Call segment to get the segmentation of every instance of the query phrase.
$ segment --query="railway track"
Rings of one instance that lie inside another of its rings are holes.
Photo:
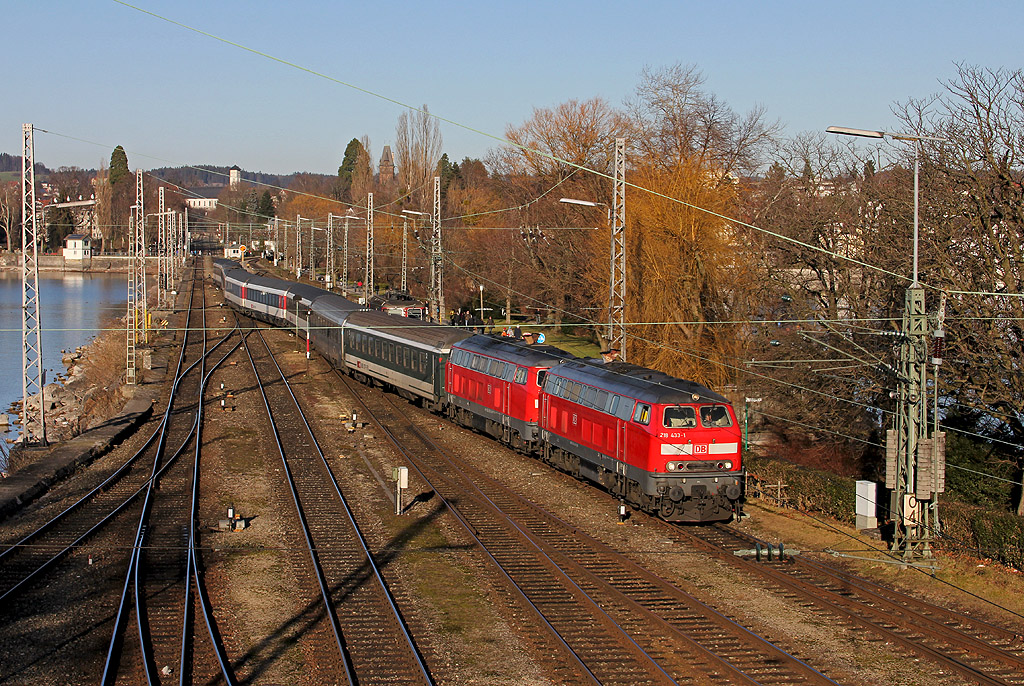
[[[318,588],[323,613],[334,639],[335,649],[327,658],[332,662],[317,664],[321,670],[343,674],[349,684],[433,684],[433,678],[412,637],[315,437],[281,369],[257,327],[254,333],[247,336],[246,347],[273,429],[277,446],[308,553],[308,566]]]
[[[723,525],[684,529],[666,525],[662,529],[667,536],[688,547],[696,547],[762,580],[796,602],[813,605],[819,613],[832,620],[837,619],[871,633],[879,640],[890,642],[917,657],[934,662],[937,672],[955,672],[970,681],[988,686],[1008,686],[1024,684],[1024,635],[917,599],[822,562],[801,556],[756,560],[732,554],[737,550],[749,550],[758,545],[767,550],[768,544]]]
[[[757,684],[832,684],[830,679],[769,642],[739,626],[694,598],[480,472],[470,463],[447,454],[407,419],[404,409],[385,394],[367,393],[339,374],[357,400],[452,511],[510,584],[509,596],[534,617],[538,654],[560,656],[547,665],[558,682],[617,684],[658,683]]]
[[[223,648],[216,643],[206,645],[207,655],[195,656],[191,617],[194,599],[191,594],[192,550],[192,529],[197,461],[179,460],[200,430],[202,394],[209,376],[204,365],[209,352],[205,333],[209,326],[205,304],[205,289],[202,295],[200,336],[193,335],[193,303],[190,295],[188,319],[172,393],[164,418],[164,425],[153,456],[151,477],[147,482],[117,614],[109,645],[101,683],[169,683],[176,681],[209,680],[223,674]],[[126,641],[131,617],[137,641]],[[192,285],[193,295],[198,278],[194,275]],[[185,367],[186,359],[194,361]]]
[[[102,599],[115,584],[112,576],[105,583],[102,578],[112,568],[136,570],[140,546],[125,545],[125,539],[131,540],[131,519],[139,517],[145,495],[174,467],[175,459],[195,437],[198,380],[203,374],[203,361],[224,344],[225,336],[208,349],[205,340],[198,343],[182,340],[182,352],[172,385],[172,396],[160,419],[150,422],[157,426],[140,448],[99,483],[85,489],[84,495],[0,552],[0,605],[14,616],[47,614],[46,603],[58,603],[76,608],[77,620],[74,635],[59,646],[65,649],[99,628],[104,607],[117,606]],[[64,587],[69,577],[83,579],[80,550],[89,550],[87,584],[74,584],[55,596],[48,585],[45,595],[50,600],[40,600],[36,591],[44,582],[59,578],[58,586]],[[148,641],[150,614],[143,610],[136,634]],[[121,656],[122,633],[116,633],[107,654]],[[150,600],[139,577],[139,591],[131,594],[141,606]],[[113,681],[120,669],[119,661],[113,660],[104,669]],[[16,671],[33,663],[28,656],[25,661],[10,660],[6,663]],[[123,601],[129,597],[129,576],[122,574]],[[129,678],[127,667],[121,681],[137,682],[143,675],[134,671]],[[136,649],[130,655],[154,657],[153,648]],[[187,550],[187,539],[178,538],[172,547],[174,551]],[[97,551],[106,563],[92,567],[93,551]],[[75,560],[65,572],[60,565],[70,560]],[[150,574],[150,581],[162,582],[156,574]],[[5,678],[6,670],[0,670],[0,681]],[[32,604],[32,610],[26,613],[26,603]],[[150,569],[160,569],[162,561]],[[56,606],[50,614],[59,615]],[[180,632],[176,644],[182,644]],[[123,609],[131,603],[121,602]]]

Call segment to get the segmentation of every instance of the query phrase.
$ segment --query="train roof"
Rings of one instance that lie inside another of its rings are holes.
[[[279,281],[286,286],[290,297],[301,302],[311,303],[319,298],[330,294],[330,292],[314,286],[288,281]]]
[[[461,329],[385,313],[374,310],[362,310],[351,313],[346,320],[346,326],[354,326],[375,330],[395,337],[441,349],[448,349],[454,344],[472,335],[471,333]]]
[[[328,293],[315,300],[312,306],[312,311],[325,317],[333,321],[341,322],[352,312],[361,310],[362,306],[337,294],[332,293]]]
[[[477,334],[458,343],[459,348],[495,357],[524,366],[537,367],[551,367],[569,360],[578,359],[574,355],[551,345],[538,344],[530,345],[523,341],[494,335]]]
[[[291,283],[278,279],[264,275],[250,274],[246,282],[247,284],[260,288],[273,289],[282,293],[290,290]]]
[[[623,362],[602,363],[596,360],[577,360],[559,366],[551,372],[565,378],[597,386],[603,389],[653,404],[685,404],[697,402],[710,402],[730,404],[728,399],[695,382],[685,380],[654,370]]]
[[[370,300],[370,304],[375,307],[382,306],[406,306],[411,304],[418,305],[423,305],[424,301],[420,299],[399,291],[393,291],[375,295]]]

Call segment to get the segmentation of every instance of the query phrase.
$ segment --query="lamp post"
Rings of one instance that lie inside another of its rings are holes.
[[[938,535],[940,526],[938,511],[937,495],[944,490],[944,433],[936,431],[928,436],[927,405],[928,318],[925,311],[924,289],[919,282],[919,163],[922,141],[944,143],[949,141],[942,138],[891,133],[883,131],[831,126],[826,129],[827,133],[876,139],[886,138],[914,142],[913,234],[912,281],[906,292],[897,373],[895,428],[886,432],[886,488],[891,490],[890,513],[895,523],[891,551],[908,562],[918,557],[931,558],[930,542]],[[937,338],[941,335],[941,307],[936,319],[939,328],[931,334]],[[933,389],[938,393],[938,364],[934,368]]]
[[[484,298],[483,300],[484,285],[479,283],[480,305],[480,311],[481,331],[484,332],[483,324],[484,320],[483,316],[484,312]]]
[[[885,131],[867,130],[835,126],[828,126],[826,132],[831,134],[878,139],[883,139],[887,137],[893,140],[913,141],[915,149],[914,161],[913,220],[913,260],[912,287],[918,286],[919,200],[919,164],[921,141],[927,141],[945,143],[950,141],[942,138],[889,133]]]

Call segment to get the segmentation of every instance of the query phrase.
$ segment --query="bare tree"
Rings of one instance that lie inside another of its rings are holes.
[[[16,227],[20,223],[21,207],[20,189],[16,182],[0,183],[0,228],[4,233],[8,252],[19,243],[13,237],[16,232]]]
[[[771,139],[775,128],[765,122],[759,109],[743,117],[702,89],[703,77],[695,68],[678,65],[661,70],[644,72],[634,100],[627,104],[632,144],[630,180],[644,190],[630,190],[626,222],[627,249],[631,252],[627,317],[637,323],[628,328],[629,337],[644,343],[628,349],[630,359],[715,386],[737,382],[736,361],[742,357],[744,330],[727,322],[745,319],[754,279],[750,262],[740,249],[735,227],[725,218],[738,214],[739,171],[758,167],[762,151]]]
[[[599,318],[582,313],[607,304],[608,233],[568,227],[597,227],[605,225],[605,212],[558,203],[560,196],[610,203],[611,185],[605,175],[609,174],[615,137],[623,133],[622,116],[599,97],[585,101],[570,100],[553,108],[535,109],[532,117],[521,125],[507,127],[506,138],[514,144],[492,151],[488,159],[494,185],[508,205],[519,209],[510,218],[522,227],[521,238],[527,260],[517,281],[524,295],[540,303],[550,303],[560,320],[570,313],[579,322]],[[598,171],[600,176],[585,170]]]
[[[395,152],[400,187],[403,193],[410,196],[412,203],[420,207],[426,207],[432,200],[432,180],[442,153],[443,143],[439,122],[429,114],[428,108],[425,103],[421,109],[402,113],[397,123]]]
[[[659,69],[645,68],[633,100],[626,105],[634,131],[632,147],[650,161],[669,166],[688,160],[697,161],[723,175],[736,175],[752,171],[762,163],[763,155],[773,143],[781,125],[766,120],[763,108],[758,107],[743,115],[734,111],[715,95],[704,90],[705,77],[695,66],[678,64]]]

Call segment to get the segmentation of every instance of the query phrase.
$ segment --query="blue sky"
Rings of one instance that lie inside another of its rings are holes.
[[[643,68],[694,63],[706,74],[706,88],[741,113],[759,104],[785,125],[786,136],[836,125],[883,129],[895,127],[892,104],[933,94],[955,74],[955,62],[1013,70],[1021,67],[1020,27],[1024,24],[1024,2],[747,2],[616,2],[409,2],[133,0],[138,7],[405,104],[429,106],[431,112],[470,128],[501,137],[506,125],[522,123],[536,108],[599,95],[617,106],[632,94]],[[6,56],[4,105],[0,106],[0,151],[20,155],[22,122],[50,132],[35,134],[36,160],[50,166],[96,167],[107,162],[114,145],[124,145],[132,168],[207,163],[275,173],[302,171],[335,173],[349,139],[369,135],[375,160],[384,144],[393,144],[400,105],[269,60],[107,0],[3,0]],[[446,123],[441,128],[449,158],[481,157],[498,143],[492,138]]]

